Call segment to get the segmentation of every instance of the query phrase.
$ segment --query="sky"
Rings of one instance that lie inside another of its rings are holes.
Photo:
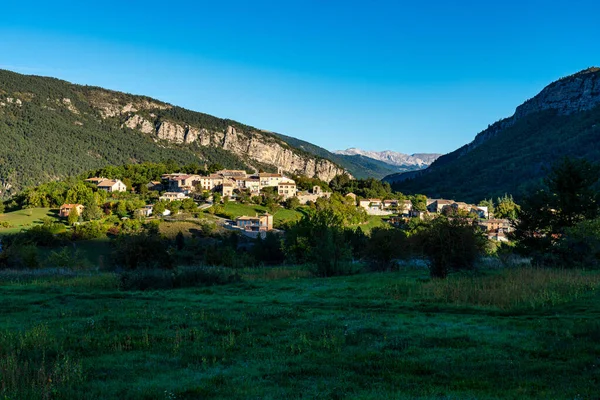
[[[51,76],[78,83],[149,96],[180,106],[302,139],[331,150],[357,147],[368,150],[391,150],[406,153],[446,153],[460,147],[493,122],[513,114],[514,108],[555,80],[591,66],[600,66],[600,2],[596,1],[434,1],[425,2],[328,0],[248,1],[114,1],[90,2],[60,0],[7,2],[0,13],[0,68],[27,74]]]

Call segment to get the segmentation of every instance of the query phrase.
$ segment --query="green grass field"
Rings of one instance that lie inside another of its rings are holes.
[[[445,282],[427,280],[427,271],[414,269],[396,273],[367,274],[325,279],[307,277],[298,269],[279,268],[241,271],[245,282],[221,286],[150,292],[122,292],[114,275],[45,276],[35,274],[0,272],[0,399],[189,399],[208,398],[259,399],[342,398],[383,399],[596,399],[600,389],[600,274],[579,271],[527,270],[518,269],[488,272],[477,276],[456,276]]]
[[[368,219],[366,223],[357,225],[352,225],[353,228],[360,227],[363,231],[363,232],[368,234],[373,228],[377,227],[381,227],[386,225],[385,219],[389,218],[386,216],[368,216]]]
[[[40,224],[40,219],[46,217],[52,218],[58,220],[58,209],[40,208],[32,208],[30,209],[24,209],[3,214],[0,214],[0,223],[6,222],[12,226],[8,228],[0,227],[0,235],[4,234],[15,233],[28,228],[39,222]]]

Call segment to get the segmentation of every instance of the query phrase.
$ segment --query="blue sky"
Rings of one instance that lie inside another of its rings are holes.
[[[432,1],[425,3],[394,1],[188,1],[106,1],[100,2],[56,1],[3,3],[0,18],[0,67],[23,73],[52,76],[82,84],[87,84],[154,97],[177,105],[307,140],[330,150],[357,147],[372,150],[393,150],[403,152],[449,152],[468,142],[489,124],[512,114],[515,107],[558,78],[600,63],[600,1],[549,2],[545,1]]]

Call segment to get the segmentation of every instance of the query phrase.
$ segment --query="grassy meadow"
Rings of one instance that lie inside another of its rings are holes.
[[[130,292],[120,290],[116,274],[20,272],[0,271],[0,399],[142,399],[255,398],[464,399],[596,399],[600,389],[600,272],[524,269],[489,270],[476,275],[454,275],[446,281],[428,280],[427,270],[410,268],[394,273],[373,273],[325,279],[312,277],[302,267],[238,270],[243,282],[225,285],[160,291]]]
[[[58,209],[42,208],[31,208],[27,209],[23,209],[11,212],[0,214],[0,235],[5,234],[15,233],[25,229],[29,228],[37,223],[41,223],[41,218],[50,218],[58,220]],[[4,224],[9,226],[3,226]]]
[[[234,218],[241,216],[253,216],[257,214],[262,214],[268,212],[267,207],[261,205],[251,204],[244,204],[233,202],[229,202],[223,205],[224,213],[233,217]],[[300,219],[303,215],[302,208],[295,210],[291,210],[280,207],[273,215],[273,219],[275,224],[288,222]]]

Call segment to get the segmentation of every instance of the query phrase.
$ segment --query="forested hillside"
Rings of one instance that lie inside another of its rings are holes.
[[[396,190],[408,193],[424,193],[431,197],[451,198],[464,201],[476,201],[482,198],[499,196],[511,192],[517,199],[533,191],[538,185],[552,163],[565,156],[584,158],[596,162],[600,161],[600,70],[592,68],[552,83],[538,95],[519,106],[513,116],[495,123],[476,137],[474,141],[438,159],[426,170],[405,175],[394,175],[384,178]]]
[[[149,98],[111,91],[96,87],[75,85],[53,78],[23,75],[0,69],[0,135],[2,142],[0,149],[0,196],[5,197],[26,187],[108,165],[171,160],[184,164],[193,163],[219,163],[228,168],[237,168],[275,170],[280,167],[289,172],[329,179],[344,170],[329,161],[295,148],[273,135],[236,122],[184,109]]]

